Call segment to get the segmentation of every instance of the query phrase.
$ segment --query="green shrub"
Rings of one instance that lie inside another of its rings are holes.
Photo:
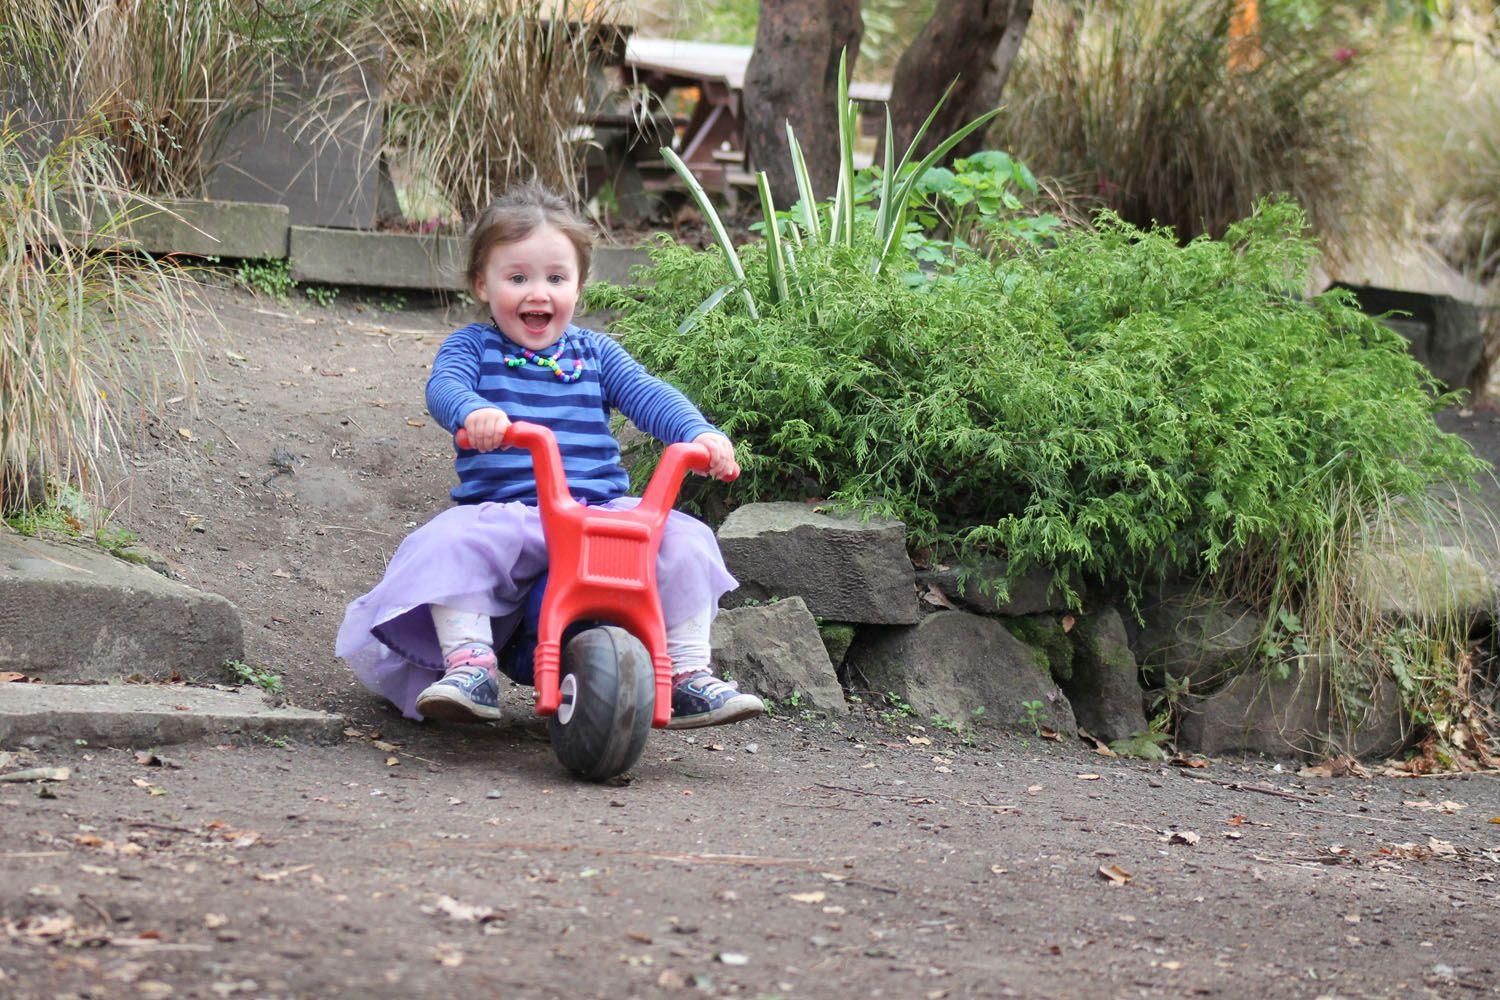
[[[1340,518],[1390,497],[1421,496],[1433,483],[1472,474],[1481,466],[1461,440],[1437,431],[1430,414],[1446,402],[1396,336],[1334,292],[1305,303],[1296,294],[1317,251],[1303,235],[1304,216],[1288,202],[1270,202],[1218,241],[1201,238],[1181,247],[1169,231],[1143,231],[1105,214],[1094,231],[1061,232],[1053,249],[1031,249],[995,263],[970,258],[950,275],[912,288],[890,269],[874,271],[870,245],[808,245],[798,261],[805,294],[774,301],[766,286],[763,243],[741,248],[749,289],[762,307],[758,320],[733,296],[684,333],[678,324],[728,277],[719,250],[697,252],[664,238],[653,248],[654,284],[637,290],[595,287],[591,304],[621,310],[616,328],[642,363],[684,387],[742,448],[744,472],[731,494],[733,502],[824,496],[843,505],[904,520],[912,546],[954,555],[1003,554],[1016,575],[1038,566],[1052,569],[1067,594],[1075,577],[1133,588],[1148,577],[1213,572],[1252,549],[1282,575],[1296,573],[1295,554],[1341,528]]]

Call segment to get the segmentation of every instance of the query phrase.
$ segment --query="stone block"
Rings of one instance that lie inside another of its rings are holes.
[[[273,100],[234,124],[225,135],[205,182],[210,197],[286,206],[292,225],[369,229],[376,223],[381,205],[380,151],[383,141],[383,120],[377,53],[370,54],[363,68],[337,80],[313,67],[289,70],[277,82]]]
[[[1142,703],[1143,694],[1139,681],[1137,664],[1129,646],[1123,621],[1116,609],[1107,608],[1080,618],[1074,630],[1075,654],[1071,676],[1062,686],[1072,706],[1079,725],[1106,742],[1123,739],[1146,731],[1147,724]]]
[[[1380,615],[1416,621],[1431,621],[1451,616],[1463,619],[1491,618],[1500,599],[1488,569],[1481,562],[1462,547],[1399,542],[1371,548],[1355,555],[1351,565],[1355,592]]]
[[[725,596],[726,607],[750,599],[801,596],[813,614],[829,620],[866,624],[912,624],[920,617],[913,569],[905,548],[905,527],[898,521],[829,516],[797,502],[747,504],[735,510],[720,527],[717,538],[729,569],[740,582],[739,589]]]
[[[637,268],[649,267],[651,263],[647,248],[639,246],[633,247],[619,247],[597,246],[592,251],[589,282],[607,282],[620,285],[640,284],[630,273]]]
[[[339,740],[345,722],[340,716],[296,708],[271,706],[260,692],[252,690],[232,691],[176,685],[99,684],[93,685],[12,683],[0,685],[0,746],[42,747],[84,740],[92,746],[153,747],[199,740],[219,740],[229,736],[283,738],[306,743],[327,743]]]
[[[135,209],[128,233],[147,251],[154,254],[176,253],[229,258],[284,258],[288,250],[289,213],[286,206],[240,202],[173,199],[157,199],[162,211],[143,206]]]
[[[1132,646],[1139,664],[1162,671],[1179,680],[1187,680],[1193,693],[1203,693],[1228,680],[1256,660],[1264,625],[1264,617],[1238,602],[1225,602],[1191,587],[1173,587],[1142,603],[1143,625]]]
[[[1026,702],[1042,702],[1039,723],[1069,736],[1076,735],[1077,727],[1069,701],[1051,679],[1045,656],[1024,644],[995,619],[960,611],[942,611],[926,616],[915,626],[862,628],[844,660],[847,674],[877,696],[892,692],[908,702],[924,721],[936,715],[964,724],[974,721],[1025,731]]]
[[[848,712],[843,692],[814,619],[801,599],[795,597],[773,603],[721,611],[712,624],[712,664],[717,674],[737,680],[745,690],[784,702],[798,694],[806,706],[836,714]]]
[[[1059,589],[1054,586],[1054,573],[1051,569],[1037,568],[1010,582],[1006,600],[998,601],[984,589],[985,582],[1005,579],[1008,569],[1006,561],[994,558],[985,558],[969,566],[943,566],[918,574],[918,584],[935,586],[948,600],[961,608],[983,614],[1007,616],[1020,616],[1067,610],[1068,606]]]
[[[199,591],[87,545],[58,543],[4,533],[0,538],[0,668],[51,681],[102,681],[137,675],[150,679],[178,678],[194,682],[221,680],[224,661],[243,658],[242,626],[236,608],[224,597]]]
[[[1405,742],[1405,723],[1398,689],[1388,678],[1380,678],[1372,685],[1367,677],[1350,683],[1363,691],[1347,691],[1337,698],[1334,692],[1334,664],[1331,656],[1310,655],[1300,659],[1285,679],[1264,670],[1245,671],[1214,694],[1185,700],[1178,736],[1181,748],[1207,754],[1260,753],[1275,757],[1317,757],[1336,750],[1364,756],[1394,753]],[[1353,698],[1364,703],[1356,710]]]
[[[465,290],[467,241],[461,238],[292,226],[290,230],[289,251],[292,278],[301,281],[340,285],[355,285],[430,290]]]

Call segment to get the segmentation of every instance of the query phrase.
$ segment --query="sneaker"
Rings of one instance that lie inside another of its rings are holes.
[[[685,729],[719,725],[759,715],[764,712],[764,704],[758,696],[738,691],[737,682],[720,680],[707,671],[700,671],[674,680],[672,692],[672,717],[666,727],[670,729]]]
[[[495,673],[482,667],[468,666],[451,670],[440,680],[428,686],[418,696],[416,708],[425,718],[443,722],[475,722],[495,720],[501,717],[499,703],[499,684]]]

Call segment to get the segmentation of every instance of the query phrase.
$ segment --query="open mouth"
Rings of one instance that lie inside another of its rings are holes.
[[[541,333],[547,330],[552,320],[551,312],[535,311],[523,311],[518,314],[523,326],[529,333]]]

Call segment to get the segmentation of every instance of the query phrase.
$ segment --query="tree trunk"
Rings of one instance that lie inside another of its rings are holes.
[[[1033,0],[948,0],[938,5],[931,19],[902,55],[894,74],[890,105],[897,156],[903,152],[948,85],[958,78],[953,90],[918,147],[918,156],[924,155],[952,133],[976,117],[1000,105],[1001,94],[1032,13]],[[984,129],[970,135],[948,155],[952,160],[983,148]]]
[[[755,168],[766,171],[778,209],[791,205],[798,197],[785,131],[785,123],[790,120],[802,148],[816,197],[831,198],[838,173],[836,102],[840,53],[847,49],[847,64],[851,78],[863,31],[859,0],[761,0],[756,42],[744,81],[745,129],[748,156]]]

